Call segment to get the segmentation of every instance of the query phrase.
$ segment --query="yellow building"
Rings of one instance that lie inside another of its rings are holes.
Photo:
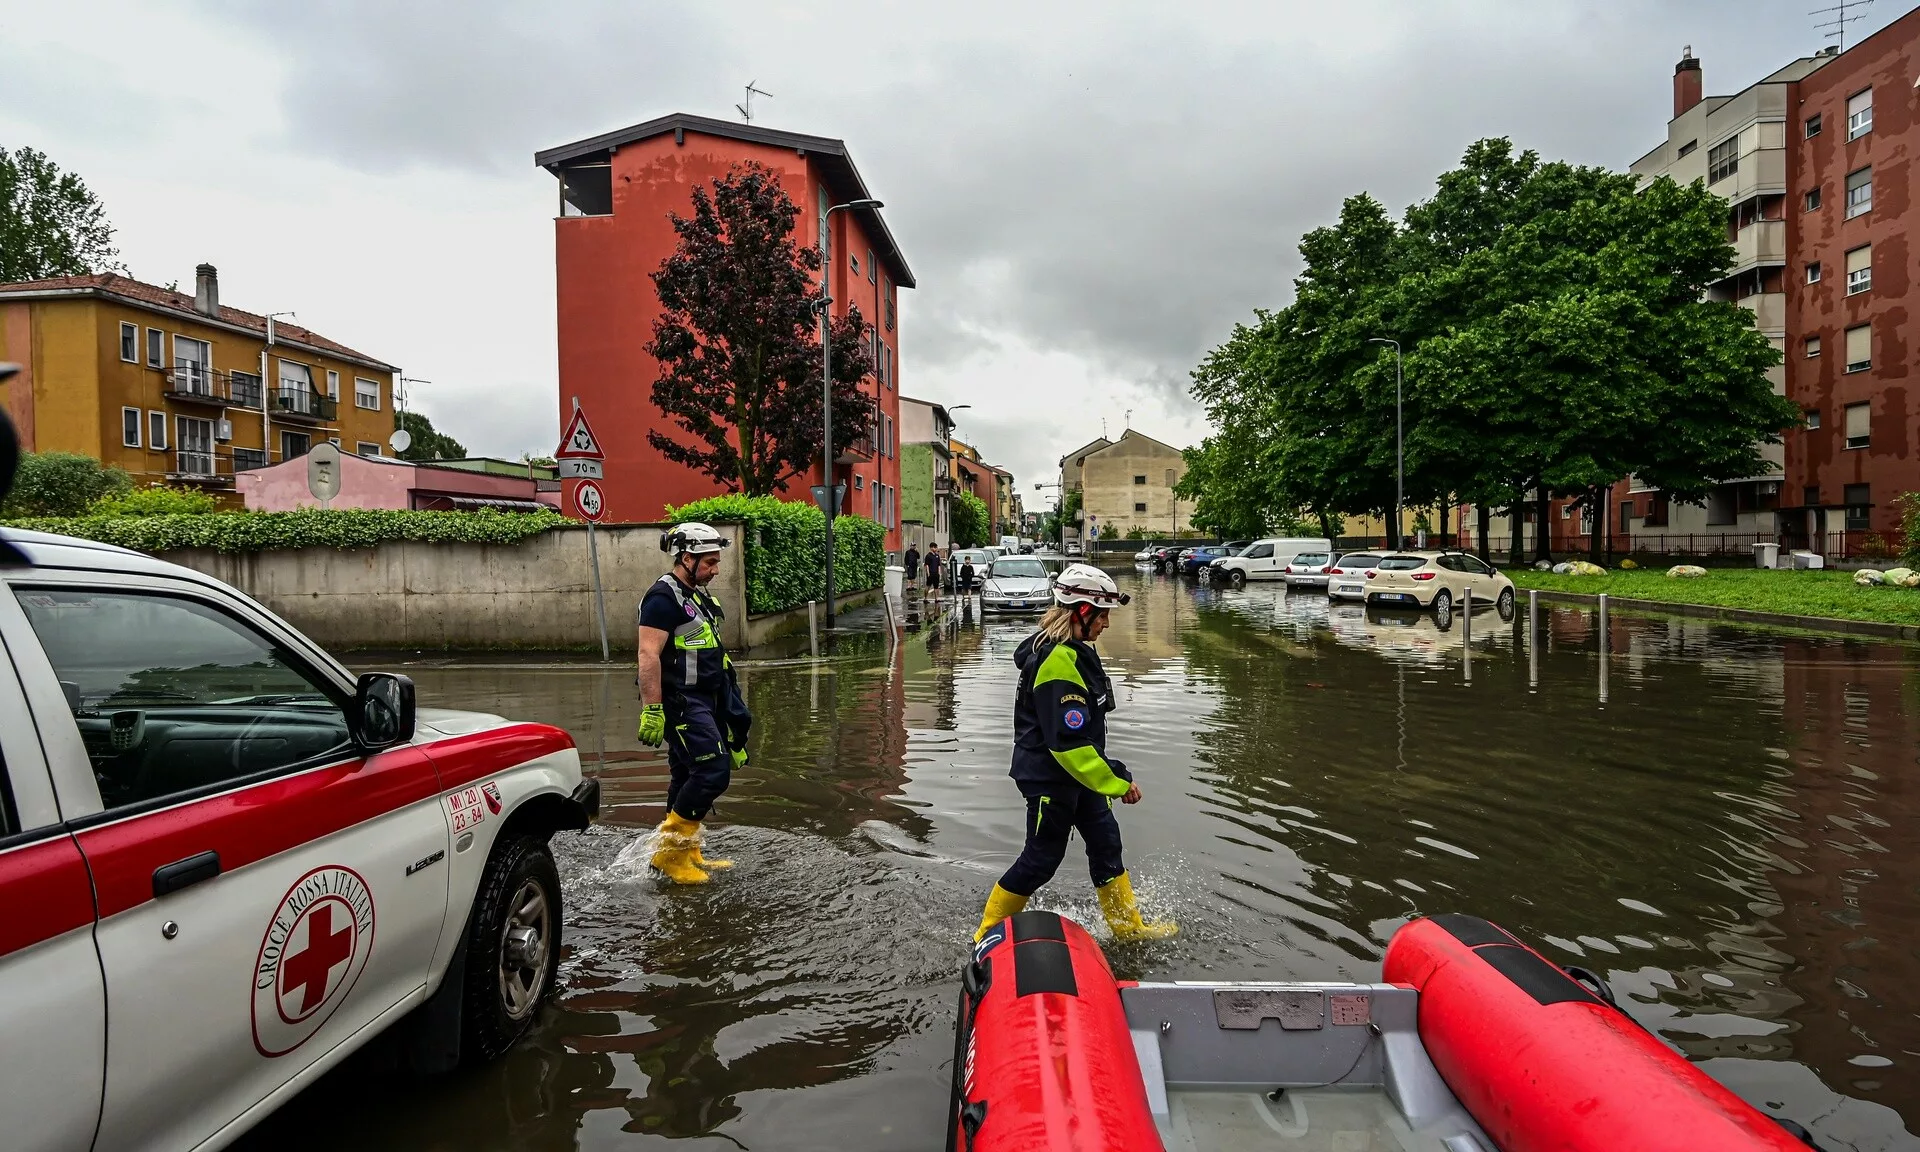
[[[395,426],[394,387],[400,370],[300,327],[220,305],[215,268],[200,265],[193,296],[107,273],[0,285],[0,360],[19,362],[24,370],[4,386],[4,402],[27,451],[81,453],[126,470],[137,484],[160,482],[198,486],[218,494],[234,491],[234,472],[304,455],[313,444],[328,439],[348,453],[385,455]]]
[[[1096,440],[1060,459],[1063,490],[1082,492],[1083,534],[1104,539],[1120,538],[1138,526],[1149,538],[1173,536],[1183,529],[1190,530],[1194,504],[1189,500],[1176,498],[1173,489],[1187,469],[1182,451],[1129,428],[1118,441]]]

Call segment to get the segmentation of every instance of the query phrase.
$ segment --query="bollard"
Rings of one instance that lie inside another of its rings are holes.
[[[1464,677],[1467,682],[1471,682],[1472,670],[1472,637],[1471,633],[1472,627],[1473,595],[1470,587],[1464,590],[1462,623],[1463,631]]]
[[[1537,688],[1539,671],[1538,666],[1539,642],[1540,638],[1539,625],[1539,603],[1537,590],[1529,590],[1528,627],[1529,675],[1529,689]]]
[[[1603,705],[1608,701],[1609,689],[1608,679],[1610,656],[1610,647],[1607,594],[1601,593],[1598,598],[1598,634],[1600,664],[1599,673],[1599,700]]]
[[[808,605],[808,615],[810,647],[810,655],[817,657],[819,652],[818,637],[817,601],[809,600]]]

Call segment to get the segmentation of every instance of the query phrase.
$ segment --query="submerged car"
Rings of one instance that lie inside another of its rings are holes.
[[[1288,588],[1326,588],[1328,583],[1327,568],[1334,557],[1330,551],[1310,551],[1297,554],[1283,566],[1282,575]]]
[[[1383,557],[1377,553],[1357,552],[1337,556],[1326,568],[1328,595],[1334,599],[1366,600],[1366,576],[1377,566]]]
[[[1016,556],[995,559],[987,570],[982,584],[981,603],[984,612],[1041,612],[1050,605],[1053,579],[1043,558],[1036,556]]]
[[[1476,556],[1459,552],[1412,552],[1385,555],[1367,577],[1366,603],[1384,607],[1432,608],[1444,613],[1464,604],[1470,591],[1476,606],[1497,606],[1502,617],[1512,615],[1515,594],[1512,580]]]
[[[1188,550],[1179,561],[1179,570],[1183,576],[1197,579],[1207,575],[1209,566],[1214,561],[1230,554],[1224,546],[1204,546]]]

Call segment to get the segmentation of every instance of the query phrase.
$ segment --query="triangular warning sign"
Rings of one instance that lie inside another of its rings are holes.
[[[555,454],[556,458],[577,458],[604,459],[604,453],[586,419],[583,408],[575,408],[561,440],[560,445]]]

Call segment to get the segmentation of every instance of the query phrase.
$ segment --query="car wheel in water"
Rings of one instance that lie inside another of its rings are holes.
[[[518,837],[498,846],[483,875],[468,924],[466,982],[463,1025],[465,1051],[482,1062],[498,1058],[529,1030],[540,1006],[555,984],[562,925],[561,889],[553,858],[545,841],[531,837]]]
[[[1445,613],[1450,615],[1452,608],[1452,597],[1450,591],[1443,588],[1436,592],[1430,605],[1437,614]]]
[[[1497,611],[1502,621],[1509,621],[1513,618],[1515,607],[1515,591],[1509,587],[1502,590],[1496,602]]]
[[[1236,569],[1232,571],[1228,581],[1234,589],[1243,588],[1247,581],[1247,576],[1244,571]]]

